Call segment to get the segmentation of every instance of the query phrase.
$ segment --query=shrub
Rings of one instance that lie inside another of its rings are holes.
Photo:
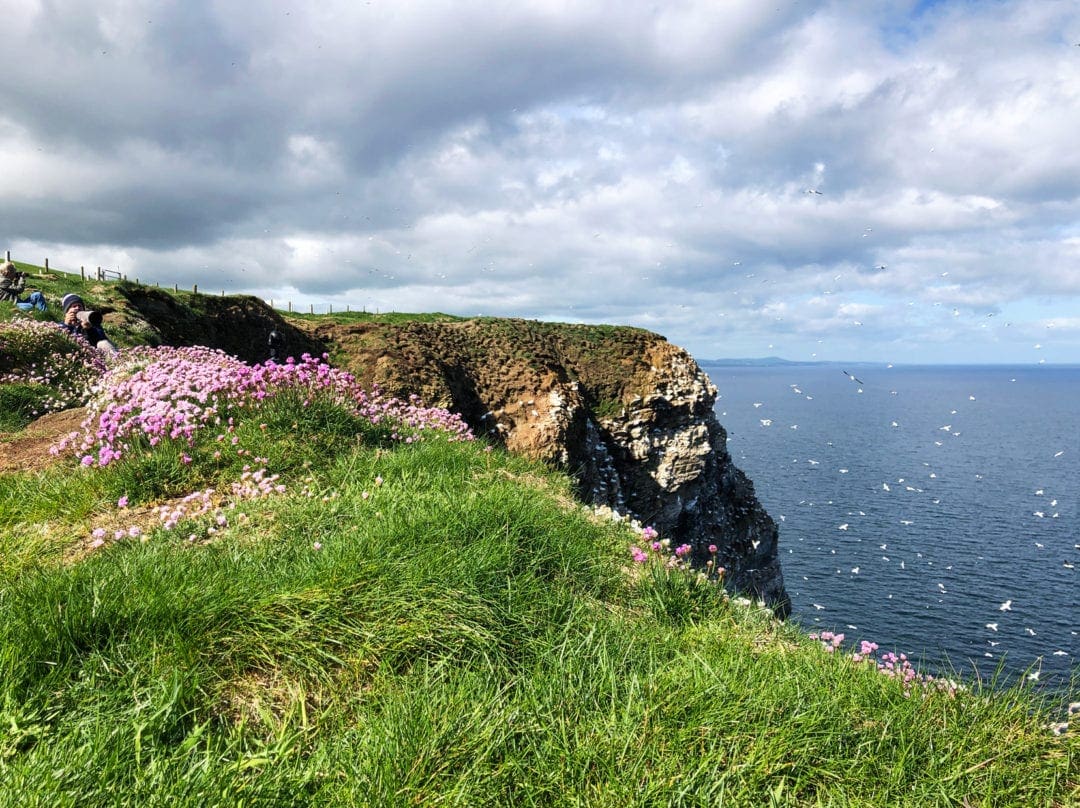
[[[24,402],[34,399],[35,405],[28,415],[33,416],[84,404],[90,397],[92,387],[107,369],[103,355],[85,341],[72,335],[58,324],[19,317],[0,325],[0,386],[17,385],[24,391],[17,396]]]

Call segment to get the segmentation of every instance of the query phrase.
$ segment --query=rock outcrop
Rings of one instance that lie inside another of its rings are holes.
[[[714,415],[716,388],[688,353],[650,332],[629,328],[572,325],[501,319],[449,320],[438,322],[324,324],[313,327],[311,336],[329,347],[337,364],[343,364],[365,381],[397,394],[418,393],[427,404],[446,406],[462,414],[474,430],[516,451],[566,470],[575,478],[583,502],[606,506],[651,525],[675,543],[690,543],[695,561],[702,565],[709,557],[708,546],[716,545],[731,588],[764,601],[783,617],[790,611],[777,552],[778,529],[756,498],[752,483],[733,463],[726,447],[726,433]]]

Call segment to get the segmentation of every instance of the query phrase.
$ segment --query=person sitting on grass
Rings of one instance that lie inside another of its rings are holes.
[[[118,352],[117,347],[110,341],[101,325],[102,320],[99,312],[86,310],[84,302],[80,296],[70,292],[62,298],[61,305],[64,315],[63,327],[71,333],[81,336],[101,351],[107,354],[114,354]]]
[[[18,309],[25,311],[35,308],[41,311],[46,311],[47,303],[43,294],[39,291],[32,291],[26,299],[21,299],[20,295],[25,289],[26,274],[17,271],[14,264],[10,261],[4,261],[0,266],[0,300],[13,302]]]

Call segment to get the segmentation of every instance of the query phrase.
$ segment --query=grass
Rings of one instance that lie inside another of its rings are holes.
[[[622,525],[596,524],[583,509],[568,507],[569,481],[475,443],[453,444],[437,439],[397,448],[338,440],[313,453],[309,436],[279,427],[258,436],[281,458],[294,457],[284,495],[236,506],[246,513],[207,541],[189,542],[184,529],[109,544],[75,564],[44,551],[35,564],[25,556],[42,545],[22,521],[6,536],[4,554],[24,560],[3,566],[0,582],[0,804],[19,805],[417,805],[1064,805],[1077,799],[1077,737],[1053,738],[1046,730],[1047,710],[1031,692],[906,695],[897,682],[825,652],[789,627],[700,591],[685,576],[629,575],[622,562],[632,537]],[[36,514],[68,501],[62,523],[106,517],[118,489],[137,501],[157,499],[172,488],[146,472],[148,451],[103,469],[53,469],[30,480],[4,477],[6,522],[17,499]],[[198,453],[192,488],[221,472]]]

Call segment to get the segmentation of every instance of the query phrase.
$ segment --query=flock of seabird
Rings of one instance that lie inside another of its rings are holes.
[[[1035,496],[1044,498],[1049,504],[1033,511],[1032,515],[1037,519],[1051,519],[1059,517],[1058,500],[1054,496],[1047,497],[1045,487],[1040,487],[1035,490]],[[996,612],[1014,614],[1033,613],[1033,603],[1023,603],[1023,598],[1009,597],[996,606]],[[924,494],[926,490],[901,477],[881,483],[880,491],[885,494],[892,492],[894,488],[913,494]],[[962,433],[956,426],[956,421],[951,417],[958,416],[958,410],[951,409],[949,422],[938,427],[937,431],[943,434],[943,439],[933,440],[935,447],[941,447],[948,438],[958,438]],[[985,623],[985,629],[993,637],[1004,631],[1006,627],[1000,620],[990,620]],[[1001,640],[988,638],[984,657],[993,659],[998,652]],[[842,370],[844,376],[858,387],[856,393],[863,394],[865,382],[847,370]],[[803,386],[797,383],[789,385],[792,392],[812,401],[814,397],[803,392]],[[854,522],[846,521],[837,525],[837,530],[851,535]],[[1076,650],[1068,651],[1058,648],[1052,651],[1051,656],[1062,657],[1075,656]],[[914,560],[920,560],[928,567],[934,567],[934,561],[924,557],[923,552],[916,552]],[[857,564],[847,569],[847,575],[853,578],[860,575],[861,566]],[[943,596],[949,593],[944,581],[940,581],[936,583],[938,595]],[[772,418],[758,418],[761,427],[769,427],[773,425],[776,415]],[[810,605],[817,612],[827,611],[827,607],[820,602],[814,602]],[[1030,626],[1023,626],[1023,632],[1029,637],[1037,636],[1035,629]],[[1072,560],[1066,559],[1062,565],[1065,569],[1072,570],[1076,568]],[[899,519],[900,524],[906,527],[915,524],[913,519]],[[891,429],[900,429],[900,421],[895,419],[888,422]],[[806,459],[807,467],[817,466],[821,462],[815,459]],[[1062,448],[1053,453],[1053,458],[1061,458],[1066,452]],[[765,402],[757,401],[752,403],[755,409],[760,409],[765,406]],[[862,510],[849,513],[853,517],[867,516]],[[937,480],[937,474],[933,471],[927,471],[928,479]],[[890,563],[890,555],[882,554],[880,557],[883,563]],[[904,571],[908,567],[903,559],[899,559],[899,568]],[[1033,681],[1038,679],[1038,669],[1028,674]],[[1078,631],[1073,629],[1071,635],[1074,648]],[[931,501],[935,506],[941,503],[940,498],[932,496]],[[1044,550],[1044,543],[1035,541],[1035,547],[1039,550]],[[799,505],[813,506],[815,503],[804,500]],[[968,402],[976,402],[976,395],[968,395]],[[838,473],[847,474],[850,468],[839,468]],[[841,567],[836,567],[836,574],[842,575],[845,570]],[[882,551],[887,551],[888,543],[878,545]],[[944,566],[944,571],[952,571],[953,565]],[[848,629],[856,630],[857,626],[848,623]],[[821,622],[822,618],[814,616],[814,622]],[[897,395],[897,390],[889,390],[891,395]],[[798,424],[792,424],[790,429],[798,429]],[[786,517],[779,515],[779,521],[784,522]],[[830,554],[836,555],[836,548],[830,550]],[[1021,612],[1014,612],[1014,603]],[[1080,549],[1080,544],[1076,544],[1073,549]],[[893,594],[888,594],[887,599],[893,599]],[[976,480],[981,480],[983,475],[979,474]],[[940,596],[937,602],[945,603]],[[825,551],[824,545],[818,549]],[[833,446],[830,440],[826,445]],[[861,542],[861,538],[857,538],[856,542]],[[1036,596],[1032,595],[1030,599],[1034,600]],[[806,575],[802,580],[809,580]],[[922,463],[928,467],[930,463]]]

